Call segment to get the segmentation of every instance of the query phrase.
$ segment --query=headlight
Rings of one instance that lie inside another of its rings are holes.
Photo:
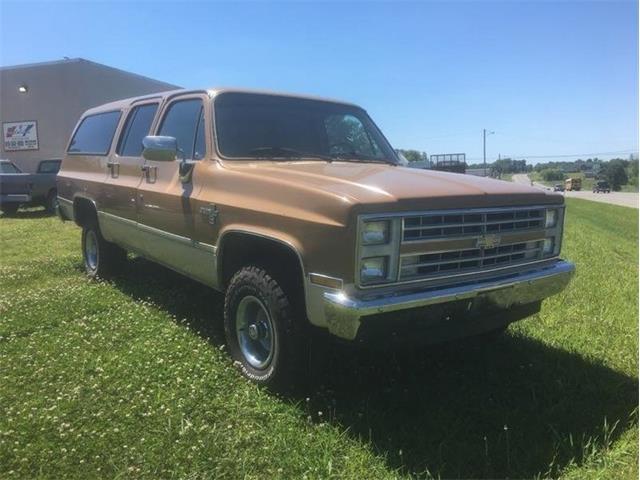
[[[555,238],[547,238],[544,240],[543,247],[543,255],[547,255],[553,252],[555,244],[554,239]]]
[[[363,224],[362,235],[362,245],[375,245],[388,243],[389,239],[389,221],[375,221],[371,222],[367,222]]]
[[[551,228],[556,226],[558,215],[558,211],[555,209],[548,209],[547,211],[546,209],[545,222],[545,228]]]
[[[371,283],[385,280],[387,276],[388,257],[374,257],[362,259],[360,273],[360,279],[362,283]]]

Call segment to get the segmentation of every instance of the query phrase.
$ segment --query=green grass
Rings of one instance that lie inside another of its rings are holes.
[[[569,199],[563,255],[577,263],[578,273],[566,292],[545,302],[541,314],[512,326],[508,335],[493,345],[463,342],[419,352],[380,353],[335,345],[312,373],[309,393],[283,398],[269,394],[240,379],[223,350],[219,325],[222,298],[206,288],[141,259],[132,259],[123,275],[108,283],[89,282],[81,271],[78,228],[30,211],[0,223],[0,478],[293,478],[494,477],[637,478],[638,226],[637,210]]]

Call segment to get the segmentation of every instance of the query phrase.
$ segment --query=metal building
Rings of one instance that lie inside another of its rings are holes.
[[[32,172],[40,160],[62,158],[70,134],[81,114],[89,108],[118,99],[175,89],[177,86],[79,58],[48,62],[14,66],[0,67],[0,122],[2,126],[3,141],[0,152],[0,158],[13,160],[23,171]]]

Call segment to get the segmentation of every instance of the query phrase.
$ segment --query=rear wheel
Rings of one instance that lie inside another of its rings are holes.
[[[226,291],[224,319],[225,335],[230,354],[244,376],[258,384],[263,385],[279,390],[290,387],[308,363],[304,361],[304,343],[306,338],[301,331],[303,323],[300,318],[296,318],[295,310],[292,303],[278,282],[266,271],[258,267],[251,266],[240,269],[232,278]]]
[[[120,269],[126,258],[126,252],[115,244],[106,241],[102,236],[96,223],[91,223],[83,227],[81,242],[85,271],[90,278],[107,278],[115,273]]]

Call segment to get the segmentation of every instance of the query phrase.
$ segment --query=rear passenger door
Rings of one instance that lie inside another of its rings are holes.
[[[137,221],[139,207],[136,192],[144,176],[143,168],[144,160],[142,156],[142,140],[151,131],[159,104],[159,100],[147,101],[134,104],[126,113],[126,119],[120,131],[115,151],[109,158],[106,167],[106,178],[104,192],[102,199],[102,211],[113,217],[112,220],[132,226]]]

